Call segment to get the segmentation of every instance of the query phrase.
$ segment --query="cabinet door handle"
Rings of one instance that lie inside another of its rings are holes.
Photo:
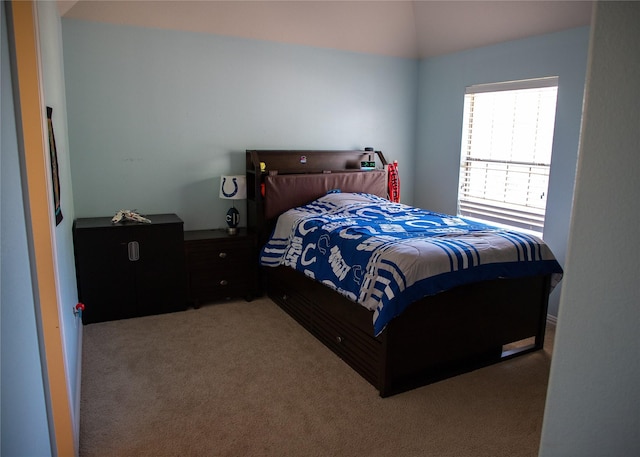
[[[225,258],[227,257],[227,253],[225,252],[220,252],[219,255],[219,257],[224,259]]]
[[[228,281],[226,280],[221,280],[219,284],[222,286],[226,286],[228,283]]]
[[[139,244],[137,241],[133,241],[128,243],[128,255],[129,261],[138,261],[139,259]]]

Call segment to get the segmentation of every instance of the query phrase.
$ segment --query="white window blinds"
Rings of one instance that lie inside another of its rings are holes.
[[[558,77],[471,86],[467,88],[464,101],[464,112],[461,151],[460,186],[458,201],[460,215],[467,216],[542,233],[544,225],[548,184],[554,128]]]

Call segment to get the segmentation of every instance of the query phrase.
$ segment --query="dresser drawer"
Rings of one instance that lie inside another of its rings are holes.
[[[275,274],[271,271],[268,272],[268,293],[270,298],[335,353],[374,385],[378,383],[378,369],[382,355],[382,346],[381,341],[372,335],[372,322],[368,328],[353,324],[365,316],[364,322],[370,322],[371,313],[363,307],[353,307],[355,314],[347,311],[343,312],[345,308],[327,298],[327,287],[319,283],[304,284],[308,288],[303,291],[296,279],[297,271],[284,267],[278,267],[278,273],[288,272],[288,275]]]

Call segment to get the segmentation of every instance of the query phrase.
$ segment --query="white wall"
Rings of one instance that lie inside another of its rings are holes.
[[[73,200],[72,184],[68,141],[66,99],[64,77],[61,20],[55,2],[39,1],[37,7],[38,25],[44,104],[53,108],[52,118],[56,143],[61,205],[63,220],[54,230],[55,261],[58,283],[60,326],[62,334],[65,365],[73,421],[76,437],[79,437],[79,423],[82,326],[80,319],[72,312],[78,300],[72,234],[72,226],[75,215]]]
[[[1,226],[2,248],[2,404],[2,455],[46,456],[52,453],[49,431],[45,386],[48,381],[40,354],[44,354],[44,348],[39,348],[38,324],[32,285],[25,213],[12,92],[4,6],[3,1],[2,50],[2,212]],[[71,230],[74,214],[68,148],[60,18],[54,2],[35,2],[37,12],[44,104],[53,107],[53,119],[58,155],[58,169],[61,185],[61,205],[64,218],[54,231],[53,238],[60,322],[59,326],[62,336],[68,395],[71,402],[72,419],[76,441],[79,435],[81,338],[82,326],[79,319],[73,315],[73,308],[77,302],[77,294]]]
[[[44,385],[45,380],[41,366],[34,299],[32,287],[24,205],[13,98],[5,6],[4,2],[0,5],[1,57],[1,108],[0,205],[0,324],[1,376],[0,423],[1,433],[0,456],[50,456],[51,452]]]
[[[599,2],[596,7],[591,39],[590,58],[575,198],[564,282],[539,455],[543,457],[630,457],[640,455],[640,258],[638,198],[640,193],[640,2]]]

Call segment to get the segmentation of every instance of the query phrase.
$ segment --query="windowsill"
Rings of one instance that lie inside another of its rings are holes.
[[[529,230],[524,228],[513,226],[489,220],[486,220],[471,216],[466,216],[460,215],[458,216],[467,219],[494,226],[505,229],[521,232],[526,234],[535,236],[541,239],[543,238],[543,233],[533,230]]]

